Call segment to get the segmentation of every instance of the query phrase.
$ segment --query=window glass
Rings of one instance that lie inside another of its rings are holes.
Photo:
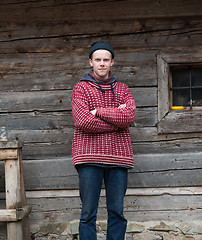
[[[171,109],[175,109],[173,108],[179,106],[182,107],[186,107],[183,109],[191,109],[195,107],[202,106],[202,66],[178,66],[176,67],[171,68],[170,93],[171,107]]]
[[[189,90],[183,89],[179,89],[177,90],[173,90],[173,106],[189,106],[190,98]]]
[[[196,68],[191,70],[192,85],[193,86],[201,86],[202,88],[202,70],[201,68],[199,69],[200,68]]]
[[[172,79],[173,79],[172,83],[172,87],[183,87],[187,86],[188,87],[190,85],[189,80],[189,73],[188,69],[173,69],[172,74]]]
[[[192,90],[192,94],[193,106],[202,106],[202,88],[200,89],[194,89]]]

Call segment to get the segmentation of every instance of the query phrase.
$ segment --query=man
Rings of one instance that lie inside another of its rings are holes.
[[[128,169],[133,167],[133,156],[132,147],[129,129],[129,125],[134,122],[136,109],[135,102],[130,90],[125,84],[118,82],[116,78],[112,76],[111,69],[114,63],[114,51],[111,45],[107,42],[96,42],[91,45],[89,53],[89,62],[92,70],[87,74],[74,86],[72,98],[72,114],[76,128],[72,146],[72,151],[73,165],[78,170],[80,196],[82,203],[82,208],[79,229],[79,240],[96,240],[96,221],[99,198],[103,180],[104,180],[106,192],[106,200],[108,215],[107,240],[124,240],[126,230],[127,222],[123,214],[123,206],[124,198],[127,186]]]

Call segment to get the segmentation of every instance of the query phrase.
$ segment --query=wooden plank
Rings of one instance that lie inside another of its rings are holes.
[[[77,52],[82,50],[84,55],[87,56],[89,47],[89,39],[90,37],[92,42],[99,40],[106,40],[110,41],[113,45],[115,50],[117,49],[128,50],[138,50],[143,49],[152,50],[159,49],[157,50],[165,49],[165,43],[169,49],[176,50],[186,48],[190,48],[190,45],[197,50],[200,46],[200,29],[194,30],[191,27],[190,29],[186,29],[180,30],[173,30],[169,29],[160,31],[148,31],[141,33],[136,32],[111,35],[106,34],[104,37],[103,34],[96,36],[92,35],[84,36],[73,37],[69,36],[60,36],[49,38],[50,37],[34,38],[25,38],[17,40],[11,41],[5,41],[1,42],[2,49],[2,53],[14,53],[19,52],[23,53],[38,52],[71,52],[72,54],[72,49]],[[68,44],[64,44],[64,42],[68,42]],[[193,35],[193,30],[195,33]]]
[[[157,86],[156,60],[156,50],[152,51],[152,50],[145,52],[145,50],[141,50],[139,51],[131,49],[129,50],[125,49],[124,51],[119,50],[118,48],[117,52],[115,47],[116,54],[115,59],[115,63],[113,66],[113,72],[120,82],[124,82],[126,84],[130,87],[138,87],[138,86],[142,87]],[[146,91],[148,90],[145,87]]]
[[[124,214],[128,221],[139,222],[147,222],[148,220],[153,221],[165,221],[182,222],[180,221],[186,222],[187,220],[192,221],[201,221],[202,214],[200,209],[194,210],[192,211],[188,209],[186,210],[171,210],[153,211],[155,210],[147,211],[124,211]],[[58,219],[58,221],[63,222],[68,222],[74,220],[79,220],[80,218],[80,209],[68,209],[68,213],[67,215],[67,211],[58,211],[38,212],[36,213],[31,215],[31,222],[33,225],[33,227],[39,226],[40,223],[48,223],[52,222],[54,223],[53,219]],[[107,212],[106,208],[99,208],[98,211],[98,221],[101,220],[106,220]]]
[[[23,239],[30,240],[31,240],[31,236],[30,229],[29,220],[28,216],[31,211],[31,206],[28,206],[27,203],[26,197],[24,184],[24,180],[22,164],[22,148],[19,149],[19,153],[18,158],[19,158],[20,176],[20,192],[21,200],[20,207],[17,208],[17,219],[22,221],[21,222],[21,223],[23,235]]]
[[[163,157],[164,155],[165,154],[174,153],[176,152],[180,154],[187,152],[188,153],[192,153],[194,148],[194,152],[201,152],[202,150],[202,145],[201,143],[202,141],[200,137],[194,137],[192,140],[191,138],[185,139],[180,139],[164,141],[151,142],[145,141],[147,142],[132,142],[134,154],[146,154],[150,155],[155,154],[162,154]]]
[[[43,160],[41,159],[65,157],[71,155],[72,141],[74,132],[74,128],[63,128],[65,129],[45,130],[11,130],[8,135],[9,139],[16,139],[21,142],[23,142],[23,151],[22,156],[23,160],[34,159]]]
[[[72,90],[58,90],[60,91],[54,90],[56,91],[42,91],[20,92],[4,92],[0,93],[1,109],[1,113],[17,112],[34,111],[71,111],[71,102]],[[136,106],[157,106],[157,99],[156,88],[132,88],[131,90],[136,101]]]
[[[6,209],[10,209],[18,207],[21,201],[21,197],[20,180],[20,170],[19,161],[6,160],[5,164],[5,168],[6,196]],[[9,222],[7,225],[8,239],[21,240],[23,239],[23,231],[21,222],[14,222],[16,223]]]
[[[27,145],[26,145],[24,146],[23,147],[23,151],[26,147],[28,145],[32,143],[48,143],[53,143],[67,144],[72,141],[74,132],[76,130],[73,128],[65,128],[64,129],[60,129],[40,130],[10,130],[8,134],[9,139],[18,139],[18,141],[22,142]]]
[[[164,136],[163,140],[159,139],[153,142],[146,139],[143,141],[138,141],[137,136],[132,134],[132,143],[134,154],[163,154],[167,154],[175,152],[182,153],[186,152],[189,153],[193,152],[193,150],[200,152],[202,151],[201,144],[201,140],[198,136],[194,136],[190,138],[183,137],[178,139],[175,138],[168,140]],[[65,139],[66,134],[61,134],[64,135],[57,139],[57,136],[50,135],[50,139],[45,140],[45,134],[43,143],[43,137],[39,138],[39,142],[25,142],[23,148],[23,159],[26,160],[32,159],[31,160],[37,159],[40,160],[49,158],[50,159],[63,157],[71,155],[72,142],[73,136],[73,130],[69,136]],[[46,137],[48,138],[48,134]]]
[[[1,221],[4,222],[15,222],[21,220],[29,214],[31,210],[31,206],[23,206],[23,207],[15,209],[0,209],[0,223]]]
[[[134,155],[134,159],[135,165],[134,169],[131,170],[131,172],[144,172],[142,173],[151,172],[159,172],[161,171],[165,173],[170,171],[181,170],[188,170],[201,169],[202,167],[202,163],[200,160],[202,156],[202,151],[200,152],[186,152],[182,153],[176,152],[172,152],[168,154],[148,154]],[[198,175],[199,179],[201,178]]]
[[[71,110],[71,99],[72,91],[66,90],[62,91],[44,91],[22,92],[6,92],[0,93],[1,108],[1,112],[13,112],[34,111],[52,111]]]
[[[133,142],[135,143],[140,142],[147,142],[152,144],[152,142],[158,142],[165,141],[167,142],[171,140],[177,140],[179,141],[185,139],[185,140],[192,139],[202,138],[202,133],[183,133],[165,134],[158,134],[157,129],[156,127],[145,127],[139,128],[135,127],[131,127],[130,130],[132,141]]]
[[[136,155],[134,156],[135,168],[129,171],[129,187],[135,187],[139,188],[144,187],[162,187],[195,186],[201,186],[202,182],[201,175],[201,152],[197,153],[189,152],[191,153],[167,154],[151,154],[153,155],[146,154]],[[33,160],[23,161],[24,176],[25,186],[26,190],[35,190],[58,189],[78,189],[78,174],[72,165],[72,161],[70,157],[41,160]],[[3,190],[2,181],[1,180],[0,189]]]
[[[168,64],[162,57],[163,56],[157,56],[157,63],[158,81],[158,121],[159,121],[168,113],[170,105],[169,100],[169,83],[168,78],[169,74],[168,73],[169,69],[169,65]]]
[[[124,207],[125,205],[125,211],[132,212],[137,211],[141,212],[142,211],[166,211],[170,210],[175,211],[181,211],[189,209],[195,210],[200,209],[201,204],[202,196],[175,196],[163,195],[161,196],[125,196]],[[51,198],[29,199],[29,203],[33,206],[33,211],[35,214],[40,211],[45,212],[53,212],[57,207],[57,211],[61,212],[67,209],[79,209],[81,204],[80,197],[74,198],[63,198],[59,197],[57,198]],[[99,207],[102,208],[106,208],[106,200],[105,196],[100,196]]]
[[[16,54],[8,54],[2,55],[0,62],[1,62],[0,71],[1,69],[1,77],[7,81],[1,81],[1,91],[15,91],[46,90],[63,90],[72,89],[75,83],[78,82],[81,77],[83,77],[84,73],[89,71],[88,55],[84,56],[80,54],[75,54],[75,55],[64,53],[46,53],[42,54],[38,53],[29,54],[21,53]]]
[[[123,19],[123,15],[127,19],[136,19],[143,18],[162,17],[185,16],[201,16],[201,2],[198,0],[194,0],[191,2],[183,0],[175,1],[169,1],[169,3],[165,4],[165,1],[160,2],[152,1],[148,2],[147,0],[139,1],[135,1],[129,0],[126,5],[125,2],[115,1],[111,2],[111,1],[102,2],[96,1],[83,2],[71,1],[63,1],[57,4],[51,1],[39,2],[36,1],[32,2],[20,2],[20,3],[16,0],[9,3],[9,1],[4,0],[1,2],[2,14],[0,20],[5,24],[7,19],[9,24],[16,22],[20,24],[24,24],[27,23],[31,24],[33,21],[39,23],[50,22],[50,18],[54,22],[58,22],[61,20],[71,19],[75,21],[76,20],[84,19],[89,20],[93,19],[98,20],[102,19],[106,14],[106,18],[109,22],[109,19]],[[113,12],[109,11],[113,8]],[[88,11],[88,15],[84,14]],[[145,11],[145,4],[147,8]]]
[[[17,209],[0,209],[0,222],[10,222],[17,221],[16,210]]]
[[[18,92],[44,90],[44,91],[55,90],[64,90],[73,89],[74,84],[80,80],[84,75],[85,73],[89,72],[90,68],[88,61],[88,54],[74,52],[74,54],[60,52],[58,53],[34,53],[2,54],[1,57],[0,64],[1,78],[5,80],[0,82],[1,91],[13,91]],[[131,87],[136,86],[152,86],[157,85],[155,64],[155,51],[146,52],[136,52],[126,51],[117,53],[116,61],[113,70],[114,74],[120,81],[125,83]]]
[[[17,161],[18,155],[18,151],[15,149],[0,149],[0,161],[3,160],[12,160],[10,159],[14,160],[16,159]]]
[[[196,32],[201,30],[201,18],[196,15],[191,17],[187,16],[181,17],[174,16],[173,18],[166,18],[166,15],[162,18],[154,18],[156,17],[149,18],[135,19],[135,17],[128,19],[126,15],[121,18],[116,15],[116,19],[112,20],[111,13],[108,17],[99,16],[102,20],[102,25],[100,25],[100,20],[93,19],[93,28],[91,19],[87,19],[77,20],[69,19],[67,24],[67,18],[62,19],[58,15],[58,21],[46,21],[45,24],[42,22],[38,23],[39,15],[36,21],[32,18],[32,24],[25,23],[23,24],[8,24],[8,22],[5,24],[1,23],[4,30],[1,36],[0,41],[9,47],[8,43],[12,44],[15,41],[24,41],[29,39],[64,38],[64,42],[69,42],[69,39],[73,38],[75,39],[90,36],[96,38],[104,38],[109,39],[110,36],[128,35],[140,35],[146,33],[162,32],[162,34],[169,30],[176,34],[188,34],[191,30]],[[119,45],[114,46],[118,50],[128,50],[128,46],[122,43]],[[77,49],[77,52],[86,51],[83,46]],[[72,49],[69,45],[64,47],[70,51],[75,50],[75,48]],[[21,52],[24,46],[21,45],[16,51]],[[42,47],[48,49],[48,43]],[[60,53],[63,49],[63,48],[59,49]],[[90,47],[90,43],[88,42],[88,47]],[[137,42],[141,42],[139,38]],[[51,46],[52,51],[54,46]],[[149,40],[148,37],[145,42]]]
[[[72,116],[70,111],[55,112],[47,113],[38,111],[34,111],[34,112],[21,113],[17,113],[1,114],[0,123],[0,125],[5,126],[9,130],[7,131],[14,130],[48,130],[61,129],[59,130],[65,129],[69,127],[74,129],[74,125]],[[146,108],[137,108],[136,115],[135,126],[139,127],[143,127],[154,126],[157,122],[157,108],[155,107],[150,107]]]
[[[148,211],[127,211],[125,214],[125,215],[130,222],[130,220],[132,221],[139,222],[137,221],[143,222],[148,221],[148,218],[151,221],[162,221],[185,222],[188,220],[189,221],[198,221],[200,222],[202,217],[202,213],[200,209],[199,209],[192,211],[191,209],[186,209],[188,210],[170,210],[164,211],[166,210],[160,211],[152,211],[154,210]]]
[[[21,147],[22,144],[18,141],[12,140],[14,141],[0,141],[0,149],[9,149],[16,148],[14,149]]]
[[[57,143],[51,142],[45,143],[39,143],[25,144],[23,148],[23,155],[22,155],[24,160],[39,160],[54,159],[66,157],[70,155],[71,155],[72,143],[72,139],[71,141],[60,143],[62,142],[55,142]]]
[[[201,186],[197,186],[199,187],[185,187],[155,188],[127,188],[126,195],[127,196],[160,196],[164,195],[183,196],[187,196],[191,195],[195,196],[198,195],[202,195],[202,190]],[[65,198],[69,197],[71,198],[75,197],[79,197],[79,190],[49,190],[47,191],[27,191],[26,193],[27,199],[51,198]],[[101,191],[101,196],[105,196],[105,191],[103,188]],[[0,193],[0,199],[4,199],[4,197],[2,193]]]
[[[131,88],[132,93],[135,99],[136,105],[138,107],[156,107],[157,105],[157,89],[155,87],[151,88],[141,87],[143,88],[139,88],[135,87],[137,88]]]
[[[174,219],[175,214],[183,219],[189,215],[190,219],[194,220],[199,220],[199,216],[196,216],[197,212],[201,217],[201,211],[200,207],[202,195],[169,195],[169,189],[167,194],[159,195],[146,195],[142,196],[133,195],[125,197],[124,211],[125,215],[129,217],[132,221],[140,221],[143,219],[146,221],[151,220],[150,217],[151,216],[153,220],[161,220],[167,218]],[[45,198],[45,196],[39,199],[35,198],[29,200],[33,207],[34,208],[32,218],[32,222],[37,223],[37,222],[47,221],[54,217],[62,221],[66,221],[70,219],[79,219],[81,202],[78,196],[77,197],[73,196],[74,197]],[[106,200],[104,195],[102,195],[99,202],[98,219],[102,218],[106,220]],[[68,214],[66,214],[66,208],[68,208]],[[48,213],[48,219],[45,219],[45,217]],[[139,216],[139,220],[136,218],[136,214]],[[55,211],[55,206],[57,206],[57,211]],[[148,216],[145,219],[145,213]],[[186,215],[183,217],[183,213]]]
[[[136,127],[148,127],[155,126],[157,122],[157,107],[150,107],[144,108],[145,107],[141,108],[137,108],[136,111],[136,118],[134,123]]]
[[[202,194],[201,187],[192,188],[185,187],[183,188],[144,188],[140,189],[132,188],[128,189],[125,199],[125,204],[124,212],[127,217],[135,222],[137,214],[139,218],[137,221],[148,221],[148,219],[157,220],[174,219],[174,217],[184,219],[188,217],[193,220],[199,219],[201,210],[200,207]],[[39,225],[42,223],[51,221],[49,220],[55,218],[60,222],[66,222],[75,219],[79,219],[80,215],[80,207],[81,203],[79,197],[79,191],[57,190],[53,191],[37,191],[27,192],[27,196],[29,203],[34,207],[31,217],[31,225]],[[106,219],[105,192],[103,189],[101,195],[98,214],[98,218]],[[68,214],[66,213],[68,208]],[[145,213],[147,216],[145,219]]]
[[[45,113],[43,113],[39,111],[33,111],[35,112],[19,113],[1,114],[0,123],[1,126],[6,126],[9,132],[9,130],[47,130],[59,129],[61,130],[68,127],[72,127],[74,126],[73,121],[71,114],[72,113],[68,111]]]
[[[128,181],[129,186],[142,187],[170,187],[191,186],[198,186],[202,184],[202,181],[200,177],[202,173],[202,169],[194,169],[192,170],[169,170],[164,172],[164,171],[159,172],[153,171],[142,173],[131,173],[129,179],[129,183]]]
[[[66,128],[62,130],[15,130],[9,131],[9,139],[17,139],[24,142],[23,151],[23,160],[36,159],[40,160],[41,159],[53,158],[61,156],[65,157],[71,154],[71,145],[73,137],[74,132],[74,128]],[[196,150],[201,151],[200,144],[200,140],[202,135],[198,133],[186,134],[180,134],[158,135],[155,127],[149,127],[143,128],[131,127],[130,129],[133,146],[134,150],[134,154],[141,153],[143,154],[147,152],[149,156],[149,154],[160,153],[158,154],[166,153],[179,152],[183,152],[185,151],[192,152],[194,145]]]

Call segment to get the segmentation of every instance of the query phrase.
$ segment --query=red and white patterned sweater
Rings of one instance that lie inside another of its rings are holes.
[[[134,122],[136,110],[135,101],[129,88],[125,84],[117,82],[113,83],[114,95],[114,102],[113,99],[113,93],[110,85],[102,85],[102,89],[106,92],[101,92],[99,86],[95,83],[87,81],[81,81],[74,86],[72,98],[72,112],[74,123],[76,127],[73,140],[72,149],[73,166],[86,163],[101,164],[115,165],[129,167],[134,167],[133,158],[133,154],[130,134],[129,129],[129,125]],[[96,117],[89,111],[97,109]],[[126,104],[126,107],[118,109],[121,104]]]

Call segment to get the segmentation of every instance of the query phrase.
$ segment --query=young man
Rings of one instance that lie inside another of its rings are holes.
[[[103,180],[104,180],[106,192],[106,200],[108,215],[107,240],[124,240],[127,222],[123,214],[123,206],[124,198],[127,186],[128,169],[133,167],[133,153],[129,129],[129,125],[134,122],[136,109],[135,102],[130,90],[125,84],[118,82],[116,78],[112,76],[111,69],[114,63],[114,51],[111,45],[107,42],[96,42],[91,45],[89,53],[89,62],[92,70],[87,74],[74,86],[72,98],[72,114],[76,128],[73,141],[72,150],[73,165],[78,170],[80,196],[82,203],[82,208],[79,229],[79,240],[96,240],[96,221],[99,198]]]

